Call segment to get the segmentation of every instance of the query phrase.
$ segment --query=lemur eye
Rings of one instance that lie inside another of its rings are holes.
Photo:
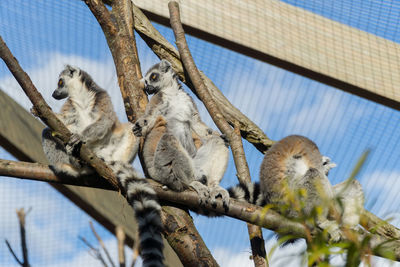
[[[155,81],[157,80],[158,76],[158,74],[157,73],[153,73],[152,75],[151,73],[150,80],[154,82]]]
[[[64,85],[64,82],[61,78],[58,82],[58,86],[60,87]]]

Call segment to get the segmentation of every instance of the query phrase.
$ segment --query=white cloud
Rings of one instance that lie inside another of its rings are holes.
[[[225,266],[228,267],[249,267],[254,266],[254,262],[250,259],[251,253],[251,248],[244,248],[239,251],[233,251],[227,248],[220,248],[213,249],[213,255],[221,267]],[[276,266],[281,266],[285,265],[290,266],[301,266],[302,258],[300,255],[305,248],[305,242],[299,241],[293,245],[289,245],[284,247],[277,247],[273,254],[271,258],[268,258],[269,263],[271,267]],[[266,241],[265,246],[267,253],[268,257],[269,251],[276,245],[276,241],[273,237],[270,240]]]

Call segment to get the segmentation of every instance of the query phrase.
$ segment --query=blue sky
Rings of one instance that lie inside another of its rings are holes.
[[[372,148],[372,153],[358,178],[362,184],[366,195],[366,207],[380,216],[391,216],[396,219],[392,222],[400,227],[399,207],[400,173],[400,117],[399,112],[236,53],[189,36],[188,42],[197,65],[209,76],[235,106],[261,127],[272,139],[277,140],[289,134],[303,134],[316,142],[322,152],[339,165],[332,170],[329,178],[333,184],[343,181],[350,173],[356,161],[365,149]],[[56,86],[58,73],[62,70],[64,64],[76,65],[88,71],[100,85],[109,92],[120,119],[126,121],[111,56],[100,28],[83,2],[74,0],[49,0],[41,1],[1,0],[0,5],[0,34],[53,109],[57,111],[62,103],[51,98],[51,92]],[[88,222],[90,218],[49,186],[41,183],[0,178],[0,188],[4,193],[0,195],[0,237],[10,239],[16,248],[18,243],[15,208],[32,206],[33,210],[28,218],[32,226],[29,246],[36,248],[31,253],[34,266],[67,266],[74,260],[75,266],[90,265],[97,266],[77,238],[78,234],[91,237]],[[399,32],[400,6],[399,2],[355,1],[284,1],[307,9],[316,13],[391,40],[400,42]],[[227,218],[210,218],[194,215],[196,226],[221,266],[243,266],[252,264],[248,259],[250,251],[246,225],[242,222]],[[0,62],[0,87],[27,109],[32,106],[9,73],[4,64]],[[244,141],[245,149],[253,181],[258,179],[258,169],[263,156],[249,144]],[[138,49],[143,71],[158,60],[138,37]],[[236,183],[235,169],[232,159],[221,185],[227,187]],[[4,245],[0,243],[0,266],[15,264]],[[174,40],[172,31],[168,28],[156,25],[157,29],[173,44]],[[110,245],[114,244],[114,239],[107,231],[98,226],[99,231]],[[202,104],[197,101],[202,117],[206,123],[213,125]],[[11,158],[8,154],[0,150],[0,158]],[[267,246],[274,244],[272,239]],[[272,236],[265,231],[266,237]]]

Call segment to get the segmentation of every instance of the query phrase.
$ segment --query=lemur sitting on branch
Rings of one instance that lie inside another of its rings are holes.
[[[199,195],[201,203],[210,201],[215,204],[218,197],[222,198],[223,205],[228,208],[229,196],[227,191],[219,185],[227,166],[229,155],[229,150],[225,138],[216,131],[211,129],[201,121],[197,108],[193,100],[183,89],[170,63],[166,59],[150,68],[143,79],[146,93],[153,96],[146,108],[145,115],[138,119],[134,128],[135,136],[145,136],[143,150],[144,162],[151,178],[167,186],[172,190],[179,191],[192,187]]]
[[[43,130],[42,137],[43,150],[53,170],[58,174],[76,177],[93,173],[93,169],[77,157],[74,152],[80,142],[85,143],[96,155],[104,160],[113,170],[127,195],[128,201],[133,208],[139,225],[139,230],[141,253],[143,260],[143,266],[162,266],[163,255],[162,251],[163,243],[161,235],[162,225],[160,217],[161,208],[157,200],[156,193],[134,169],[131,164],[138,152],[139,140],[133,135],[131,123],[121,123],[118,119],[112,105],[111,100],[107,92],[100,88],[86,72],[78,68],[67,66],[59,75],[58,87],[52,95],[57,100],[68,98],[57,116],[72,133],[70,141],[66,146],[56,137],[51,129],[47,128]]]
[[[341,237],[339,228],[339,224],[334,217],[335,213],[340,215],[341,219],[341,226],[352,228],[356,227],[359,223],[364,203],[364,195],[360,183],[355,180],[349,182],[345,181],[332,187],[327,177],[329,170],[336,166],[329,158],[321,155],[317,146],[309,139],[305,137],[296,135],[292,135],[285,138],[274,144],[266,153],[260,169],[260,183],[255,183],[243,184],[229,189],[230,195],[234,198],[244,201],[263,206],[267,204],[272,204],[278,207],[279,212],[279,205],[283,206],[289,204],[290,194],[303,189],[304,199],[304,207],[301,208],[304,215],[310,215],[316,207],[322,208],[322,212],[319,213],[316,218],[316,226],[327,231],[333,241],[338,241]],[[285,211],[287,218],[295,218],[299,216],[299,210],[289,206]],[[341,206],[333,198],[340,198]]]

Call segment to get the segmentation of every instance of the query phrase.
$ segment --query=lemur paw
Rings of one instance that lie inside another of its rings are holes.
[[[147,119],[141,118],[139,118],[134,125],[132,131],[133,129],[133,132],[136,137],[140,137],[143,136],[143,135],[145,131],[144,131],[148,123]]]
[[[81,146],[83,142],[82,143],[81,137],[80,135],[75,133],[71,135],[69,140],[67,144],[66,145],[66,152],[70,155],[75,155],[79,154],[79,151]]]
[[[199,204],[202,206],[208,204],[210,197],[210,193],[208,187],[198,181],[194,181],[190,183],[190,187],[192,187],[197,193],[199,197]]]
[[[230,198],[229,194],[227,190],[219,186],[217,186],[210,189],[210,198],[212,206],[215,208],[217,207],[217,199],[221,199],[223,207],[224,207],[225,211],[227,211],[229,206]]]
[[[225,134],[221,134],[220,136],[223,140],[226,147],[229,147],[230,145],[229,139],[228,138]]]
[[[333,161],[332,163],[330,158],[326,156],[322,156],[322,163],[324,171],[324,172],[327,176],[330,170],[331,169],[337,166]]]

